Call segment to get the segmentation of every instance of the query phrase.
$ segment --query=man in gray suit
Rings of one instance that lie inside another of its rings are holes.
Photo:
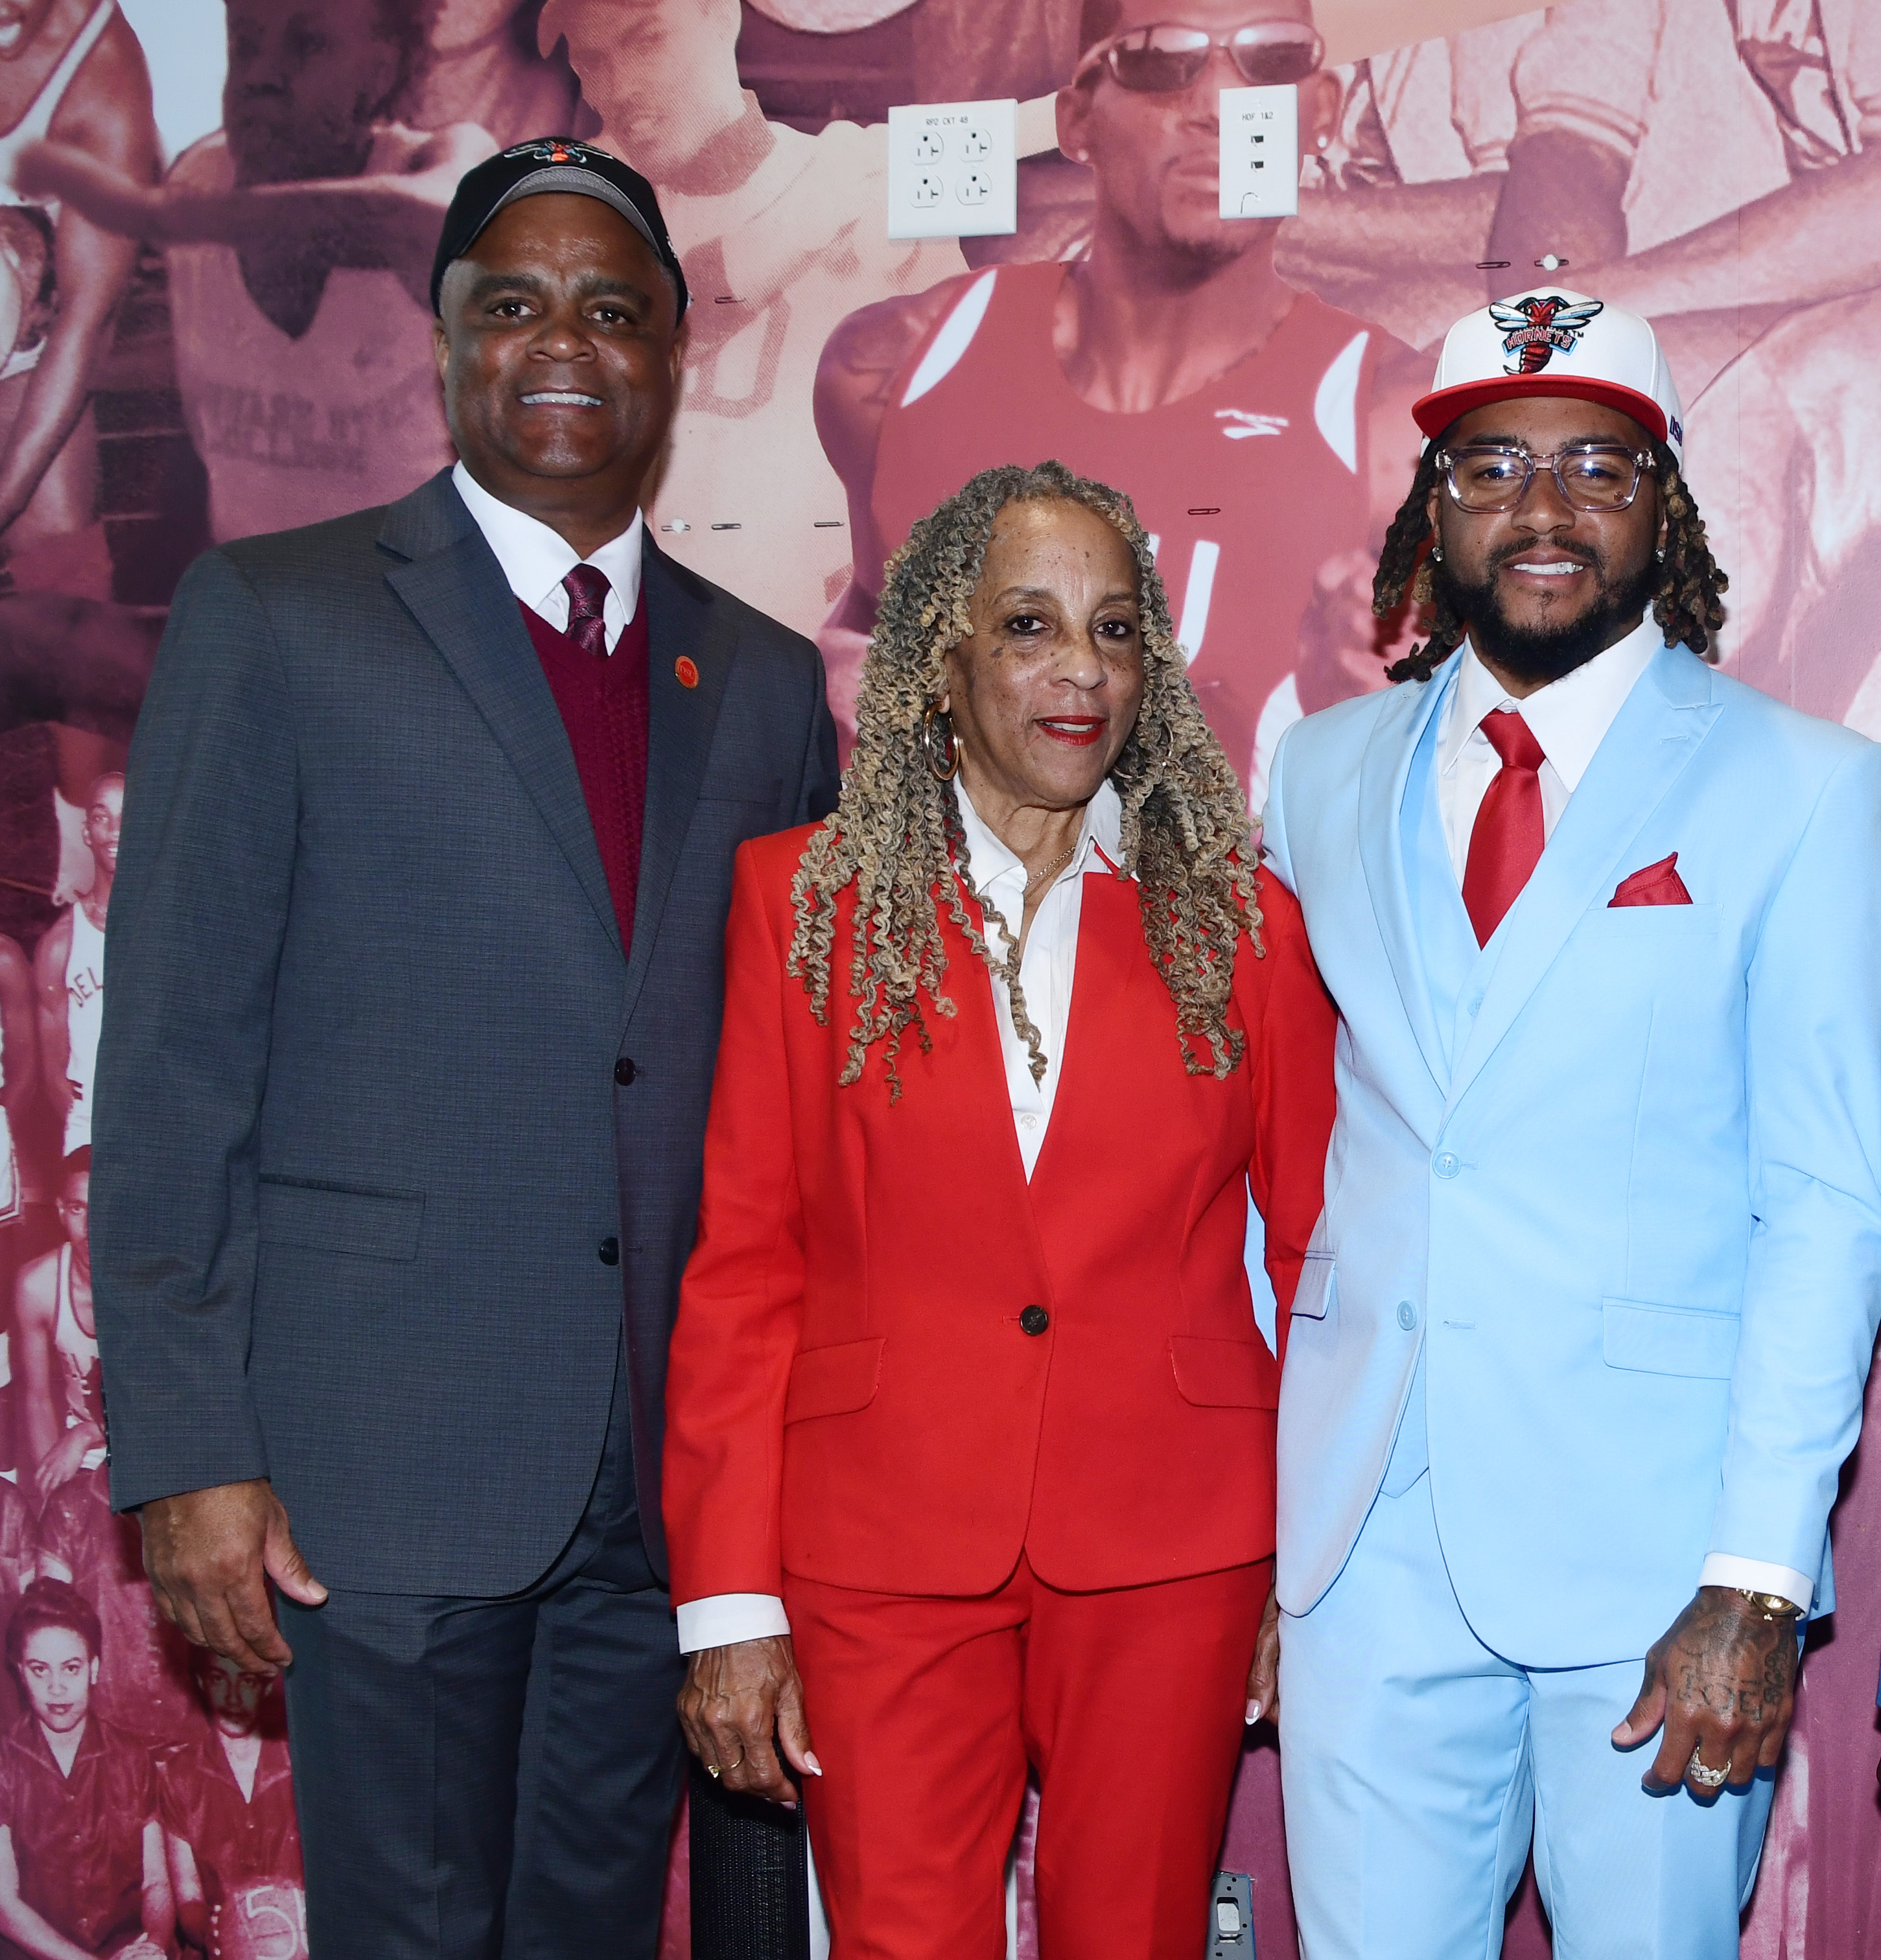
[[[138,1508],[158,1604],[186,1634],[256,1671],[285,1666],[314,1949],[330,1956],[651,1955],[680,1762],[673,1703],[681,1671],[665,1586],[657,1482],[667,1338],[695,1219],[733,854],[740,841],[823,815],[835,798],[835,740],[813,648],[659,553],[638,511],[673,410],[686,288],[650,186],[616,160],[577,143],[516,147],[466,175],[447,218],[432,287],[447,412],[461,464],[392,506],[210,552],[180,587],[132,749],[113,915],[95,1133],[93,1256],[116,1506]]]

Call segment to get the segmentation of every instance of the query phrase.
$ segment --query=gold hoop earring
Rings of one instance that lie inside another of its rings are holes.
[[[928,771],[937,782],[950,782],[958,773],[960,756],[959,743],[949,717],[933,702],[922,713],[918,739]]]

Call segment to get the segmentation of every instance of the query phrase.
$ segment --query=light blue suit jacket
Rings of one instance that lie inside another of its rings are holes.
[[[1881,1299],[1881,747],[1838,727],[1804,717],[1670,648],[1655,655],[1594,756],[1527,887],[1482,954],[1454,974],[1447,1025],[1416,902],[1415,838],[1432,834],[1427,812],[1405,804],[1414,759],[1456,679],[1454,660],[1433,679],[1348,702],[1294,726],[1275,756],[1263,842],[1276,872],[1300,897],[1316,957],[1343,1016],[1325,1213],[1294,1308],[1279,1418],[1279,1596],[1290,1614],[1308,1612],[1337,1577],[1379,1490],[1421,1357],[1431,1492],[1448,1569],[1469,1622],[1485,1643],[1526,1666],[1582,1666],[1641,1656],[1691,1597],[1708,1550],[1826,1574],[1826,1523],[1841,1465],[1854,1441]],[[1610,908],[1620,880],[1675,851],[1691,905]],[[1419,796],[1435,794],[1427,743]]]

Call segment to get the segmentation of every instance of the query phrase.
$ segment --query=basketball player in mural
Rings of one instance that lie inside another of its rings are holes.
[[[97,1617],[81,1593],[58,1580],[40,1580],[27,1589],[6,1631],[5,1657],[19,1688],[23,1713],[0,1742],[0,1934],[34,1960],[161,1960],[169,1951],[173,1915],[150,1754],[97,1715],[92,1705],[100,1672],[100,1636]]]
[[[91,886],[46,930],[36,949],[34,966],[39,994],[40,1047],[48,1095],[63,1125],[63,1150],[68,1153],[90,1143],[93,1080],[103,1014],[105,926],[115,876],[124,785],[123,775],[113,771],[97,778],[88,793],[83,835],[94,867]]]
[[[15,940],[0,932],[0,1302],[11,1301],[18,1267],[46,1243],[43,1232],[48,1211],[42,1192],[34,1190],[29,1214],[28,1165],[22,1160],[20,1124],[24,1118],[26,1136],[33,1136],[38,1117],[39,1052],[36,992],[32,965]],[[0,1478],[0,1602],[12,1596],[37,1573],[37,1511],[17,1488],[25,1450],[20,1430],[18,1395],[5,1392],[18,1372],[18,1351],[10,1338],[0,1344],[0,1470],[11,1473]],[[46,830],[53,828],[52,812],[41,812]],[[0,769],[0,795],[4,794],[5,772]]]
[[[1408,407],[1428,368],[1380,330],[1285,284],[1273,267],[1278,222],[1219,218],[1217,91],[1252,84],[1297,83],[1303,147],[1329,131],[1338,100],[1304,0],[1185,0],[1171,21],[1172,0],[1087,0],[1078,68],[1058,99],[1061,148],[1094,173],[1097,202],[1093,244],[1086,259],[993,268],[856,314],[831,339],[819,376],[816,408],[825,446],[847,486],[855,543],[855,583],[824,636],[832,676],[857,666],[886,561],[916,520],[981,466],[1052,457],[1128,491],[1157,546],[1196,688],[1212,724],[1246,781],[1288,721],[1383,678],[1298,667],[1298,632],[1319,567],[1337,554],[1378,544],[1410,455]]]
[[[93,1301],[89,1232],[91,1152],[86,1144],[65,1159],[57,1188],[56,1213],[64,1242],[22,1267],[14,1292],[14,1349],[22,1492],[39,1515],[37,1557],[40,1574],[70,1583],[94,1605],[100,1623],[109,1679],[99,1695],[113,1720],[142,1736],[174,1732],[186,1719],[190,1699],[168,1659],[145,1580],[135,1520],[112,1516],[108,1495],[103,1414]]]
[[[62,1169],[56,1207],[66,1242],[23,1268],[15,1287],[14,1318],[25,1485],[42,1510],[56,1491],[102,1465],[106,1454],[88,1246],[90,1152],[87,1145],[68,1155]]]
[[[218,539],[319,520],[414,487],[450,460],[429,361],[430,310],[370,248],[349,254],[335,236],[285,222],[237,245],[175,243],[167,251],[178,373],[186,423],[210,476],[212,530]],[[276,0],[230,0],[223,129],[187,150],[170,173],[169,188],[199,193],[361,175],[371,160],[375,129],[403,103],[425,57],[423,11],[406,0],[324,0],[317,8],[282,8]]]
[[[209,473],[213,533],[221,539],[339,515],[372,498],[403,495],[452,460],[433,373],[428,294],[429,262],[441,218],[463,171],[529,129],[581,123],[575,81],[565,58],[536,52],[539,0],[323,0],[285,10],[262,0],[231,0],[224,129],[186,151],[159,189],[134,180],[100,156],[61,142],[39,145],[21,156],[18,176],[123,237],[148,239],[165,247],[185,419]]]
[[[886,236],[887,129],[836,120],[812,135],[765,118],[755,97],[740,87],[736,56],[741,19],[738,0],[546,0],[539,30],[545,43],[565,37],[585,103],[601,117],[601,140],[654,181],[701,301],[689,323],[683,392],[653,512],[663,549],[804,632],[813,634],[848,581],[850,556],[842,488],[819,444],[810,406],[817,361],[829,336],[854,308],[890,296],[919,292],[963,269],[953,240],[893,240]]]
[[[266,1932],[269,1960],[293,1960],[305,1953],[301,1859],[278,1679],[243,1670],[237,1662],[200,1647],[190,1648],[189,1669],[210,1720],[212,1733],[167,1755],[158,1769],[159,1805],[179,1933],[189,1949],[221,1960],[235,1950],[243,1932]]]
[[[37,1006],[33,968],[16,940],[0,932],[0,1231],[14,1224],[20,1217],[24,1194],[14,1127],[17,1115],[27,1111],[37,1093],[40,1074]]]
[[[0,0],[0,549],[13,586],[109,597],[111,568],[97,513],[97,436],[87,406],[89,383],[135,255],[135,242],[106,234],[80,215],[30,197],[14,183],[14,161],[24,146],[47,137],[82,147],[137,183],[148,183],[156,173],[157,148],[148,78],[138,41],[111,0]]]

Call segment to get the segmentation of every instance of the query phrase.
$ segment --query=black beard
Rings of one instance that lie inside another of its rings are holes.
[[[1561,679],[1623,638],[1639,624],[1657,590],[1660,568],[1650,560],[1631,576],[1616,583],[1603,559],[1576,552],[1591,568],[1596,584],[1594,603],[1581,616],[1561,625],[1535,628],[1517,625],[1507,617],[1496,597],[1496,573],[1508,558],[1532,554],[1532,546],[1507,549],[1491,567],[1483,583],[1471,585],[1456,575],[1448,560],[1438,560],[1431,566],[1434,595],[1456,617],[1465,621],[1478,652],[1507,675],[1524,682],[1545,685]]]

